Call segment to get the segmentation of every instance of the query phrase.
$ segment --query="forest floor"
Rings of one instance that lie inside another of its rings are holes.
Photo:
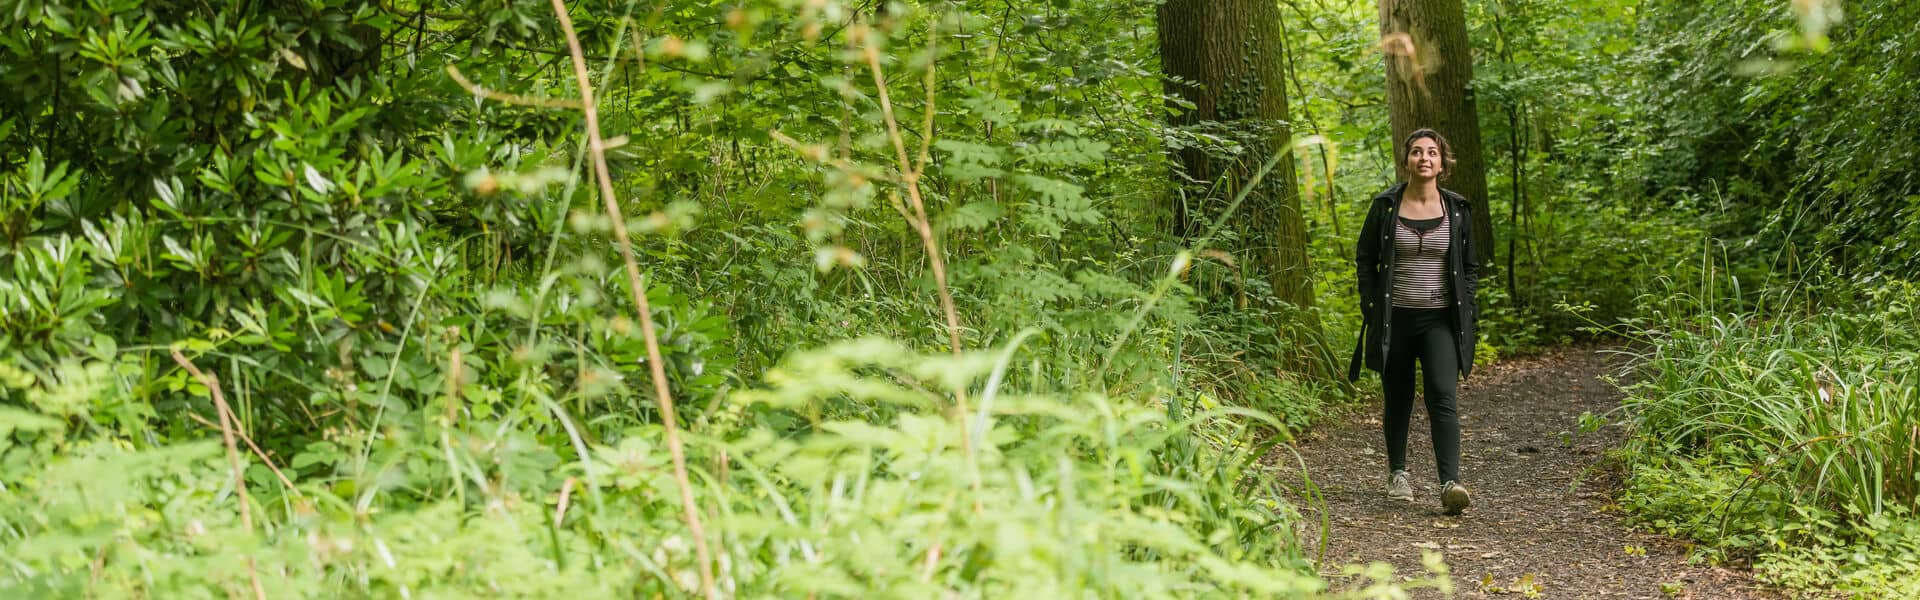
[[[1328,525],[1322,573],[1339,587],[1365,587],[1365,578],[1342,576],[1341,565],[1390,562],[1401,578],[1423,576],[1422,552],[1441,552],[1452,575],[1456,598],[1775,598],[1783,596],[1758,584],[1743,570],[1687,563],[1685,543],[1640,531],[1626,525],[1612,501],[1620,486],[1619,472],[1602,464],[1604,453],[1622,440],[1623,430],[1611,425],[1589,434],[1578,433],[1581,413],[1601,415],[1618,406],[1622,393],[1598,377],[1613,372],[1623,360],[1602,346],[1560,348],[1534,357],[1510,360],[1479,371],[1461,386],[1462,476],[1472,492],[1472,506],[1460,517],[1441,514],[1425,411],[1416,398],[1407,463],[1415,484],[1414,502],[1386,498],[1387,469],[1377,401],[1328,417],[1292,446],[1299,460],[1283,447],[1271,457],[1281,469],[1293,474],[1303,460],[1325,503],[1299,497],[1309,552],[1319,552],[1322,515]],[[1442,598],[1435,589],[1422,589],[1414,598]]]

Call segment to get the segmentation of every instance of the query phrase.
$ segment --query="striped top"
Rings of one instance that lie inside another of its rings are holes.
[[[1449,220],[1444,210],[1439,218],[1413,220],[1397,217],[1394,230],[1395,267],[1393,273],[1391,306],[1399,308],[1444,308],[1449,306],[1447,294],[1447,258],[1451,237]]]

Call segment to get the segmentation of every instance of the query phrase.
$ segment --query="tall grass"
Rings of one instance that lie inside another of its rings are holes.
[[[1828,280],[1743,297],[1737,285],[1706,281],[1715,270],[1709,264],[1702,282],[1647,297],[1647,318],[1616,329],[1634,339],[1630,394],[1623,406],[1632,435],[1623,452],[1629,471],[1629,489],[1623,502],[1656,527],[1698,538],[1714,547],[1758,556],[1765,572],[1783,582],[1818,586],[1843,584],[1869,597],[1899,595],[1890,591],[1920,572],[1920,554],[1906,543],[1882,543],[1907,538],[1920,511],[1920,311],[1914,303],[1916,285],[1898,280],[1858,284]],[[1880,574],[1862,578],[1862,568]]]
[[[1872,352],[1870,343],[1853,347],[1865,332],[1849,333],[1831,317],[1811,316],[1768,322],[1739,319],[1717,320],[1708,332],[1678,334],[1642,357],[1650,388],[1634,396],[1627,406],[1638,413],[1639,443],[1698,452],[1731,451],[1755,463],[1754,480],[1788,483],[1799,501],[1864,516],[1897,507],[1916,508],[1916,441],[1920,434],[1920,355],[1910,349]]]

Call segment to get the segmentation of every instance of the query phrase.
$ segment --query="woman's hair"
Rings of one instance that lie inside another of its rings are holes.
[[[1446,180],[1450,176],[1455,165],[1455,157],[1446,138],[1436,131],[1430,128],[1420,128],[1409,134],[1404,143],[1401,161],[1403,166],[1412,150],[1412,145],[1415,140],[1424,138],[1434,140],[1440,152],[1442,161],[1442,170],[1439,176],[1439,180]]]

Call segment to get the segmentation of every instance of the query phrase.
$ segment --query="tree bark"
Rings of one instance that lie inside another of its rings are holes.
[[[1186,178],[1187,199],[1173,204],[1174,234],[1190,241],[1202,235],[1258,169],[1276,153],[1283,158],[1249,194],[1237,213],[1229,217],[1227,229],[1238,234],[1239,246],[1231,253],[1271,286],[1273,295],[1308,314],[1314,297],[1307,247],[1307,231],[1297,191],[1286,92],[1285,57],[1278,4],[1270,0],[1169,0],[1158,8],[1159,47],[1167,94],[1193,104],[1189,110],[1173,105],[1169,123],[1176,127],[1199,127],[1242,144],[1242,152],[1227,157],[1196,147],[1176,151],[1176,164]],[[1317,334],[1317,323],[1303,317]]]
[[[1488,208],[1486,170],[1473,85],[1473,59],[1461,0],[1380,0],[1381,34],[1386,56],[1386,84],[1397,176],[1404,180],[1405,137],[1417,128],[1432,128],[1447,138],[1457,161],[1441,185],[1466,197],[1476,206],[1472,214],[1474,242],[1482,264],[1493,265],[1492,217]]]

